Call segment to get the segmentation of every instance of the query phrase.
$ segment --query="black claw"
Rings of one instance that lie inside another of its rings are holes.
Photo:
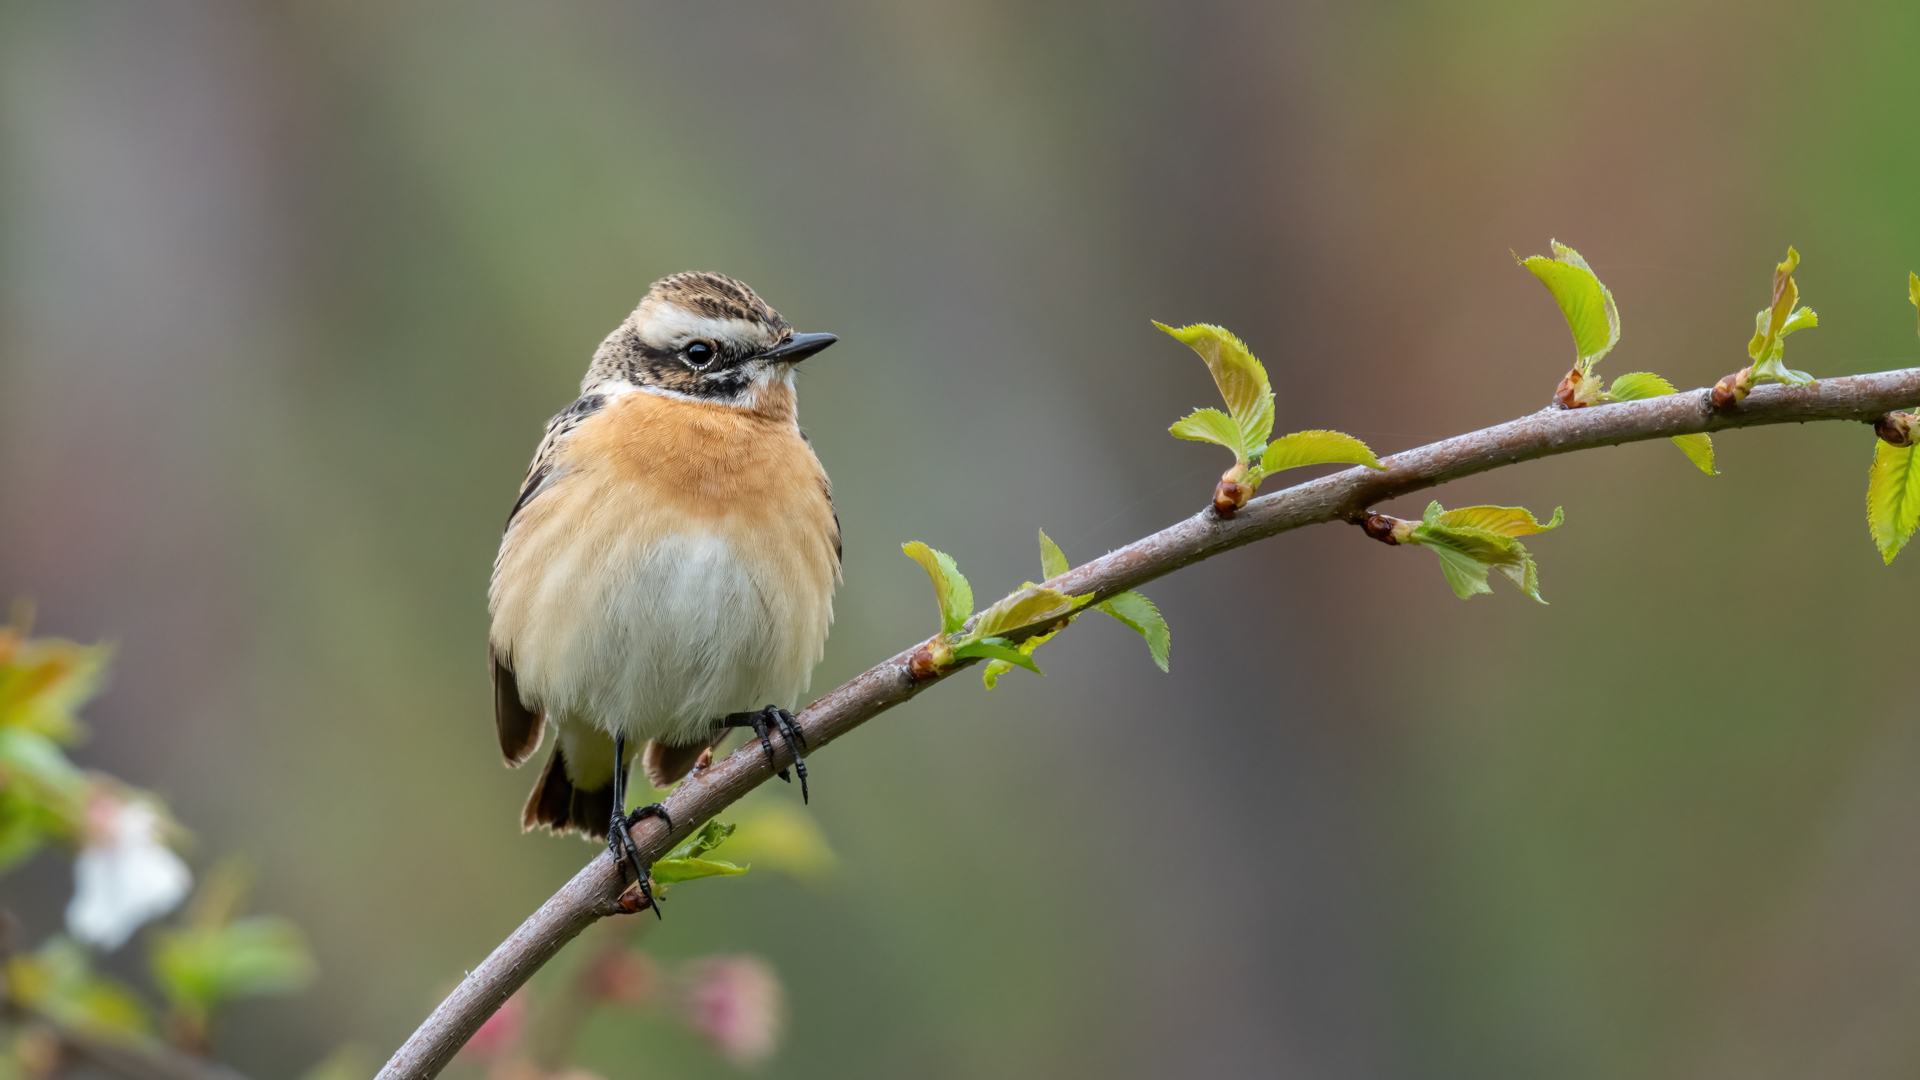
[[[671,820],[664,807],[656,803],[636,809],[631,815],[625,813],[628,764],[624,753],[625,735],[619,733],[615,738],[615,763],[613,808],[609,826],[608,845],[616,864],[620,866],[624,881],[627,868],[632,870],[642,895],[658,919],[663,919],[658,902],[650,887],[650,876],[642,863],[639,851],[629,832],[632,825],[649,816],[661,816],[671,830]]]
[[[770,768],[776,766],[776,759],[772,743],[772,734],[776,729],[794,751],[793,771],[799,774],[804,802],[810,802],[807,780],[808,773],[801,753],[807,748],[806,738],[791,713],[777,706],[770,705],[756,712],[731,714],[727,717],[725,727],[751,727],[767,757]],[[793,780],[787,769],[775,768],[775,775],[790,784]]]

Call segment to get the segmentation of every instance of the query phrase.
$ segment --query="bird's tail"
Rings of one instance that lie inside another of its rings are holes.
[[[558,834],[576,830],[589,839],[605,839],[613,808],[613,782],[611,776],[603,787],[589,791],[575,786],[568,774],[561,741],[557,739],[539,779],[533,789],[523,811],[523,831],[545,827]]]

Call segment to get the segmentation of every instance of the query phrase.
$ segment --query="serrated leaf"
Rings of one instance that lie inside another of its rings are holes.
[[[1620,321],[1614,299],[1577,251],[1552,240],[1553,257],[1533,256],[1519,261],[1547,286],[1561,309],[1575,342],[1578,367],[1589,372],[1594,363],[1614,347],[1620,336]]]
[[[1071,614],[1087,597],[1072,597],[1055,589],[1036,585],[1028,585],[997,602],[981,612],[965,640],[975,642],[1003,635],[1022,628],[1053,621]]]
[[[1920,523],[1920,458],[1915,455],[1913,447],[1896,447],[1876,438],[1874,458],[1870,467],[1867,507],[1870,532],[1885,561],[1888,565],[1907,543]]]
[[[1756,314],[1755,333],[1749,342],[1748,351],[1753,362],[1751,380],[1771,379],[1790,385],[1805,385],[1815,381],[1809,374],[1785,367],[1783,360],[1783,338],[1793,332],[1818,325],[1817,315],[1809,308],[1797,306],[1799,295],[1793,273],[1800,261],[1797,251],[1790,246],[1787,259],[1776,265],[1773,282],[1772,302]]]
[[[1041,529],[1039,535],[1040,553],[1044,579],[1050,580],[1068,572],[1070,568],[1069,561],[1057,544]]]
[[[1097,605],[1099,609],[1135,631],[1146,641],[1155,664],[1164,672],[1169,671],[1170,630],[1155,605],[1141,593],[1129,591],[1117,595]]]
[[[1462,599],[1487,590],[1487,573],[1499,572],[1536,601],[1545,603],[1538,591],[1537,570],[1529,552],[1515,537],[1546,531],[1563,523],[1563,513],[1558,508],[1549,523],[1541,524],[1525,509],[1493,506],[1469,507],[1447,512],[1436,502],[1429,505],[1420,525],[1414,527],[1407,542],[1430,547],[1439,558],[1448,583]]]
[[[747,873],[750,867],[737,865],[727,861],[696,858],[673,859],[663,858],[655,862],[649,869],[650,877],[659,884],[668,885],[691,880],[722,876],[736,876]]]
[[[1176,437],[1187,440],[1213,443],[1225,447],[1234,453],[1239,461],[1247,460],[1250,449],[1238,424],[1228,415],[1214,408],[1201,408],[1171,425],[1168,431]]]
[[[1563,508],[1557,507],[1551,520],[1545,524],[1539,523],[1532,513],[1524,508],[1483,505],[1440,512],[1434,515],[1433,522],[1443,527],[1453,529],[1470,529],[1507,537],[1532,535],[1558,527],[1564,520]],[[1430,508],[1439,506],[1436,501]]]
[[[1704,473],[1710,476],[1717,475],[1714,452],[1710,435],[1703,433],[1671,437],[1671,442],[1696,466]]]
[[[1489,565],[1443,543],[1435,543],[1428,545],[1438,556],[1444,577],[1458,598],[1467,599],[1476,594],[1485,593],[1490,594],[1492,590],[1488,584]]]
[[[1606,395],[1614,401],[1626,402],[1674,394],[1675,389],[1667,380],[1653,373],[1633,372],[1615,378]]]
[[[1268,475],[1290,468],[1321,464],[1344,464],[1361,465],[1378,470],[1383,468],[1373,451],[1361,440],[1337,431],[1309,430],[1290,434],[1275,440],[1265,448],[1260,464],[1263,474]]]
[[[1248,451],[1265,443],[1271,437],[1274,409],[1274,397],[1265,368],[1235,335],[1221,327],[1209,324],[1196,324],[1176,329],[1155,321],[1155,326],[1192,348],[1205,362],[1213,376],[1229,414],[1241,432],[1241,450]]]
[[[1016,645],[1007,639],[999,637],[992,637],[968,642],[954,648],[955,659],[979,658],[1019,667],[1044,675],[1027,651],[1023,651],[1021,646],[1027,644]],[[990,690],[996,683],[990,680],[987,685]],[[997,681],[998,672],[994,675]]]
[[[1792,314],[1781,328],[1778,336],[1782,338],[1801,329],[1812,328],[1818,326],[1818,316],[1811,308],[1801,307]]]
[[[943,634],[958,632],[972,612],[974,602],[970,585],[951,557],[916,540],[902,546],[903,553],[921,565],[927,572],[936,592],[936,599],[941,613]]]
[[[666,884],[717,876],[735,876],[746,873],[749,868],[726,861],[704,858],[707,854],[727,841],[735,831],[736,825],[715,820],[710,820],[651,866],[650,875],[659,883]]]

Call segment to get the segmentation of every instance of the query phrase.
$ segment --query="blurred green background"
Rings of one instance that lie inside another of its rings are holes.
[[[1919,6],[1904,4],[1041,2],[0,1],[0,595],[37,597],[42,631],[118,643],[117,673],[81,759],[164,793],[199,838],[196,862],[239,850],[260,868],[256,908],[292,914],[311,934],[323,976],[304,996],[242,1006],[221,1031],[223,1055],[261,1078],[294,1075],[342,1041],[382,1058],[446,989],[593,852],[515,828],[530,774],[500,767],[484,666],[485,583],[501,525],[545,418],[569,401],[592,350],[657,276],[696,267],[743,277],[797,325],[844,339],[802,372],[803,420],[836,483],[847,569],[818,692],[932,631],[933,600],[899,543],[921,538],[953,553],[986,596],[1037,574],[1036,526],[1082,561],[1199,509],[1224,462],[1164,427],[1214,395],[1201,364],[1147,321],[1220,321],[1244,336],[1275,376],[1280,430],[1336,426],[1390,452],[1540,408],[1573,357],[1558,310],[1511,256],[1576,245],[1619,298],[1626,335],[1603,371],[1653,370],[1693,387],[1737,369],[1773,264],[1793,242],[1821,329],[1793,339],[1790,363],[1822,376],[1908,365],[1920,356],[1903,276],[1920,265]],[[1386,549],[1341,526],[1290,534],[1149,586],[1175,632],[1171,676],[1119,625],[1089,622],[1047,647],[1046,679],[1015,672],[990,695],[970,676],[916,701],[814,759],[814,808],[844,864],[823,890],[767,878],[686,885],[650,948],[764,953],[788,982],[794,1030],[767,1076],[1894,1077],[1920,1072],[1920,735],[1905,628],[1920,557],[1881,567],[1861,513],[1870,433],[1833,425],[1726,434],[1713,480],[1658,443],[1554,459],[1457,483],[1441,499],[1567,508],[1568,526],[1535,542],[1548,608],[1507,589],[1462,604],[1425,553]],[[726,1075],[682,1034],[604,1022],[584,1062],[612,1077]],[[5,884],[35,939],[58,924],[66,863],[46,856]]]

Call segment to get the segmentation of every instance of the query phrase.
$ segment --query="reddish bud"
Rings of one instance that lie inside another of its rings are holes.
[[[1384,514],[1370,512],[1363,517],[1357,520],[1368,536],[1385,544],[1396,545],[1399,541],[1395,535],[1395,527],[1400,520]]]
[[[1913,414],[1901,412],[1890,412],[1877,418],[1873,425],[1876,437],[1892,446],[1899,447],[1908,447],[1914,445],[1914,434],[1913,427],[1916,421],[1920,419]]]
[[[628,886],[618,899],[617,903],[621,911],[626,914],[634,914],[644,910],[651,906],[637,882]]]
[[[1716,383],[1711,392],[1711,402],[1716,409],[1726,409],[1738,404],[1751,392],[1745,381],[1750,374],[1751,367],[1724,377]]]
[[[1253,488],[1245,484],[1223,478],[1217,486],[1213,499],[1213,509],[1218,516],[1224,519],[1232,519],[1237,511],[1244,506],[1253,493]]]
[[[917,681],[924,681],[937,677],[938,671],[931,650],[924,644],[914,650],[909,659],[908,670],[910,677]]]
[[[1585,407],[1590,403],[1580,399],[1581,384],[1585,379],[1577,366],[1569,371],[1556,388],[1554,395],[1554,401],[1559,408],[1566,409]]]

